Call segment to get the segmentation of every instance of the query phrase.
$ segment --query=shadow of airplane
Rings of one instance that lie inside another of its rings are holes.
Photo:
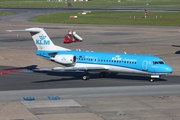
[[[180,54],[180,51],[176,51],[175,54]]]
[[[0,72],[2,74],[6,74],[10,72],[31,72],[35,73],[44,74],[51,76],[58,76],[62,78],[54,79],[44,80],[36,81],[32,82],[35,83],[43,83],[54,82],[65,81],[82,80],[82,77],[84,73],[83,71],[51,71],[46,71],[40,70],[42,71],[36,71],[38,70],[37,65],[29,65],[31,66],[21,67],[16,67],[4,66],[0,66],[0,68],[4,68],[3,67],[6,69],[1,69]],[[108,73],[106,77],[104,78],[100,78],[98,72],[90,72],[90,79],[103,79],[107,78],[113,80],[127,80],[148,81],[150,80],[150,76],[142,75],[129,74],[119,73]],[[162,78],[159,78],[154,80],[158,81],[167,81],[166,79]]]
[[[172,47],[180,47],[180,45],[172,45]],[[178,51],[176,51],[175,54],[180,54],[180,50]]]
[[[172,45],[172,47],[180,47],[180,45]]]
[[[56,76],[58,76],[62,78],[55,79],[45,80],[35,81],[32,83],[44,83],[53,82],[68,81],[80,80],[84,81],[82,79],[82,75],[85,73],[81,72],[56,72],[50,71],[52,72],[45,71],[47,72],[40,72],[47,75]],[[96,79],[100,80],[104,79],[108,78],[107,79],[115,80],[119,79],[117,80],[130,80],[128,81],[132,80],[143,81],[148,81],[150,80],[150,76],[135,75],[125,74],[120,74],[114,73],[106,74],[108,75],[104,78],[100,78],[98,73],[91,73],[89,74],[90,76],[90,81],[92,78],[92,80]],[[166,79],[162,78],[157,78],[159,79],[155,79],[155,81],[167,81]]]
[[[11,72],[33,72],[33,70],[37,68],[37,65],[29,65],[31,66],[22,67],[18,67],[4,66],[0,66],[0,74],[7,74]]]

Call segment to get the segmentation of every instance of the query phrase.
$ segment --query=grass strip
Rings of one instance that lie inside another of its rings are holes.
[[[12,12],[0,12],[0,16],[3,16],[13,14]]]
[[[78,0],[76,0],[76,2],[73,1],[75,0],[0,0],[0,7],[3,8],[62,8],[73,7],[77,8],[88,7],[112,7],[127,6],[131,6],[156,7],[158,6],[160,8],[180,8],[180,1],[178,0],[92,0],[88,1],[78,2]]]
[[[33,22],[50,23],[70,24],[100,24],[105,25],[103,24],[112,25],[138,25],[157,26],[180,26],[180,12],[149,12],[147,18],[144,18],[144,11],[140,12],[130,12],[110,11],[91,11],[91,13],[88,13],[84,15],[80,14],[77,13],[79,12],[65,12],[50,14],[48,14],[34,18],[29,21]],[[70,18],[70,16],[77,16],[77,18]]]

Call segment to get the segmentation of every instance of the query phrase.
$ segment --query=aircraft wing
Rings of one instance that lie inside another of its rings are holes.
[[[89,71],[93,71],[104,70],[108,70],[108,68],[107,67],[103,67],[102,65],[102,67],[98,66],[99,67],[56,67],[51,70],[64,71],[87,71],[85,70]]]
[[[99,66],[97,67],[55,67],[52,69],[36,69],[36,71],[97,71],[106,70],[110,69],[107,67]]]

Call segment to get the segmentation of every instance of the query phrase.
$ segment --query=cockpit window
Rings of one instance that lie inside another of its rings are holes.
[[[164,64],[164,62],[163,61],[159,61],[159,64]]]
[[[153,65],[158,64],[164,64],[164,62],[162,61],[153,61]]]
[[[157,61],[153,61],[154,66],[155,64],[159,64],[158,63]]]

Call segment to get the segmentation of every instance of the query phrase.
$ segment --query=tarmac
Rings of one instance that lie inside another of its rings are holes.
[[[156,97],[151,96],[147,97],[125,97],[105,98],[77,99],[73,100],[71,99],[52,101],[49,100],[45,101],[25,101],[3,102],[0,103],[0,119],[3,120],[60,120],[97,120],[179,120],[180,118],[180,103],[179,105],[180,100],[179,96],[160,96]]]
[[[156,26],[117,26],[103,25],[99,26],[95,25],[69,25],[53,24],[31,23],[26,20],[30,18],[48,12],[39,10],[34,11],[28,10],[19,10],[19,12],[15,10],[17,14],[1,18],[0,25],[0,62],[1,66],[25,67],[32,65],[38,65],[38,68],[51,68],[57,66],[57,64],[43,59],[36,56],[35,53],[36,48],[29,33],[9,33],[4,30],[13,29],[23,29],[33,27],[43,27],[55,44],[72,49],[83,49],[97,51],[107,51],[133,53],[148,54],[160,56],[164,61],[172,66],[174,71],[172,76],[177,76],[175,81],[173,77],[169,77],[168,81],[172,81],[174,85],[166,85],[160,84],[159,86],[151,84],[142,85],[143,82],[148,82],[139,79],[135,80],[131,79],[124,82],[124,80],[115,80],[112,78],[92,80],[92,85],[96,81],[101,85],[94,87],[87,87],[81,88],[75,85],[79,84],[79,79],[77,81],[66,81],[66,78],[64,81],[52,82],[48,83],[48,82],[43,83],[45,89],[25,89],[19,90],[14,81],[22,80],[22,83],[18,86],[24,86],[23,81],[34,80],[38,76],[25,73],[10,73],[6,75],[0,76],[1,83],[8,83],[8,86],[3,88],[0,92],[0,120],[85,120],[148,120],[180,120],[180,95],[179,90],[180,86],[178,81],[180,73],[179,61],[180,53],[179,27],[163,26],[162,27]],[[78,34],[83,37],[84,41],[80,43],[63,44],[63,37],[67,32],[69,30],[76,30]],[[61,86],[56,92],[51,86],[51,84],[55,85],[62,84],[68,87],[64,90]],[[24,97],[33,97],[36,93],[39,98],[32,100],[24,100],[20,94],[25,93]],[[50,100],[48,97],[50,91],[52,96],[60,96],[60,99],[56,100]],[[51,81],[50,77],[38,74],[39,78],[37,79],[43,78]],[[16,87],[17,90],[5,90],[9,87]],[[111,84],[111,80],[120,85],[115,86]],[[160,81],[154,84],[162,83],[167,84],[165,81]],[[139,83],[139,85],[125,85],[129,83],[135,84]],[[35,84],[29,81],[29,83],[32,87]],[[29,15],[25,14],[24,11],[28,11]],[[103,86],[106,82],[110,85]],[[14,95],[12,100],[10,99],[11,95]],[[132,94],[128,94],[130,90]],[[53,75],[52,78],[56,78]],[[59,76],[59,79],[63,76]]]

